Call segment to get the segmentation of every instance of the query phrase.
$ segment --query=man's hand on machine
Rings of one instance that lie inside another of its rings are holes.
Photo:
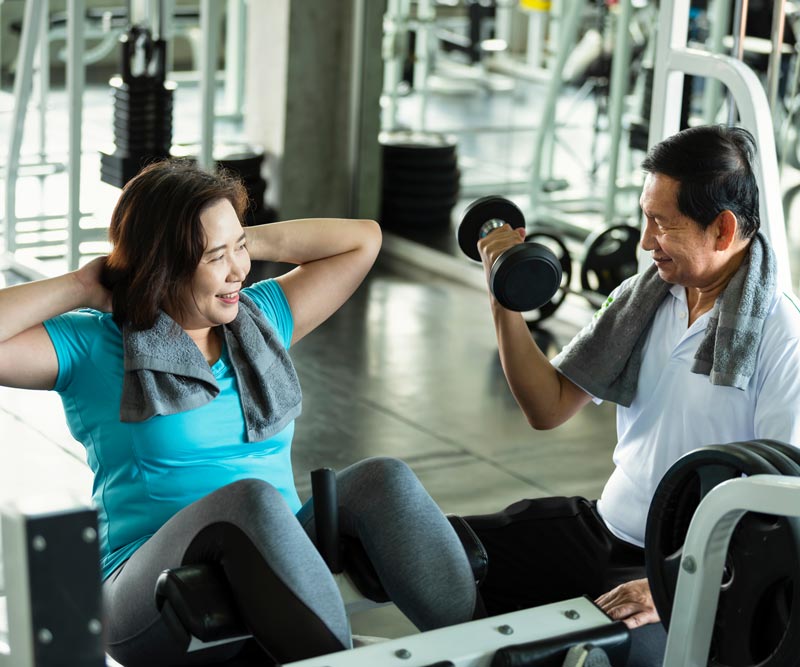
[[[595,602],[601,609],[613,619],[624,621],[627,627],[631,629],[660,621],[651,594],[648,580],[644,578],[624,583],[597,598]]]

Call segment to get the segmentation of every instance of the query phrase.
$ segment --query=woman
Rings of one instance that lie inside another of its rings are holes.
[[[61,395],[71,432],[85,447],[95,478],[93,496],[99,515],[108,653],[125,665],[209,664],[236,655],[241,643],[186,655],[155,608],[153,590],[159,572],[193,562],[218,562],[227,577],[245,623],[263,648],[281,663],[351,646],[342,600],[331,576],[304,529],[311,512],[295,518],[301,506],[293,482],[290,455],[294,418],[300,413],[300,388],[286,350],[331,316],[361,283],[380,250],[380,229],[367,220],[304,219],[243,229],[240,222],[248,199],[240,182],[224,176],[208,174],[186,163],[166,161],[146,168],[125,187],[114,211],[109,232],[113,251],[70,274],[0,290],[0,384],[23,388],[56,390]],[[360,538],[391,598],[422,631],[471,619],[476,590],[467,559],[453,530],[408,467],[395,459],[377,458],[355,464],[337,475],[342,531]],[[297,264],[288,274],[243,288],[252,259]]]

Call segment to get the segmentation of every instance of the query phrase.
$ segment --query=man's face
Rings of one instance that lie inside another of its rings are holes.
[[[679,212],[677,204],[678,181],[662,174],[652,173],[647,175],[640,201],[646,222],[641,241],[641,248],[650,253],[662,279],[668,283],[701,288],[714,279],[718,257],[716,251],[716,225],[712,223],[706,230],[701,229],[695,221]]]

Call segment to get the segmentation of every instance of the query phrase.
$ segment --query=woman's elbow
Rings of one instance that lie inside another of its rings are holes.
[[[382,243],[382,229],[377,221],[369,219],[363,219],[362,223],[365,229],[364,233],[366,238],[379,249]]]

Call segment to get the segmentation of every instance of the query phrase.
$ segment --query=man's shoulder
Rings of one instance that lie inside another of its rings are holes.
[[[800,339],[800,300],[796,295],[782,291],[777,294],[771,310],[765,321],[765,328],[782,339]]]

